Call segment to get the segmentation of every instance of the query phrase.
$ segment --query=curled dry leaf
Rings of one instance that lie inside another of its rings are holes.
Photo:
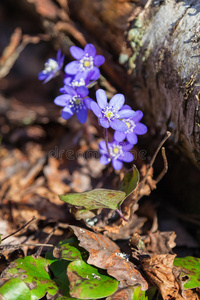
[[[176,236],[175,232],[164,232],[156,231],[155,233],[149,232],[149,234],[141,237],[142,242],[145,244],[145,252],[149,253],[158,254],[164,254],[171,253],[172,250],[170,250],[176,246],[176,244],[174,241],[176,237]]]
[[[128,260],[126,254],[121,253],[119,247],[112,241],[108,238],[100,234],[95,233],[75,226],[70,226],[79,240],[80,242],[80,246],[86,249],[89,253],[89,257],[87,263],[91,264],[103,269],[106,269],[109,275],[110,275],[117,279],[124,287],[128,285],[132,286],[137,285],[141,285],[141,290],[147,290],[148,286],[147,282],[136,268],[135,265]]]
[[[139,191],[140,197],[144,195],[148,195],[150,194],[152,190],[156,189],[156,182],[153,178],[153,167],[149,168],[151,169],[149,171],[148,168],[148,166],[144,164],[140,170],[141,177],[145,178],[147,172],[148,170],[148,175],[147,176],[145,182],[141,181],[142,184],[140,184],[139,189]]]
[[[147,219],[142,217],[138,217],[135,213],[128,222],[126,222],[124,226],[122,225],[116,228],[116,226],[110,227],[112,226],[105,226],[104,229],[104,234],[113,240],[122,239],[128,239],[136,232],[142,232],[142,227],[146,221]]]
[[[174,275],[173,270],[173,265],[174,259],[176,255],[164,254],[162,255],[154,255],[150,258],[143,259],[142,263],[142,267],[145,272],[148,276],[153,285],[155,285],[159,290],[164,300],[176,299],[177,300],[184,300],[184,299],[181,295],[181,293],[179,285]]]
[[[199,300],[200,298],[200,294],[198,290],[188,290],[184,291],[184,298],[188,300]]]

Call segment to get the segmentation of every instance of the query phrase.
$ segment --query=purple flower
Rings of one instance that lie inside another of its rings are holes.
[[[108,105],[107,102],[107,97],[105,91],[101,89],[98,89],[96,93],[97,103],[93,101],[91,104],[91,109],[94,113],[99,119],[100,125],[104,127],[104,128],[108,128],[110,127],[115,130],[117,130],[123,132],[128,130],[128,127],[125,122],[121,121],[120,119],[132,117],[134,115],[134,111],[130,109],[126,109],[120,110],[123,106],[125,100],[124,95],[120,94],[117,94],[112,97]]]
[[[64,94],[59,96],[55,98],[54,103],[57,105],[64,107],[61,116],[65,119],[69,119],[76,112],[77,117],[80,122],[81,123],[85,123],[87,118],[87,109],[90,109],[90,104],[92,100],[88,97],[87,96],[89,92],[87,88],[84,86],[82,86],[75,88],[65,85],[63,89]]]
[[[138,110],[137,110],[131,118],[124,118],[122,121],[126,124],[128,128],[125,132],[115,131],[114,135],[114,139],[119,142],[123,141],[126,137],[128,141],[128,142],[134,145],[137,144],[138,140],[137,135],[142,135],[146,133],[147,131],[147,127],[143,124],[138,122],[142,119],[143,115],[142,111]],[[121,109],[129,109],[131,110],[130,106],[126,105],[123,105],[125,106]]]
[[[74,88],[82,86],[86,86],[86,87],[90,84],[94,82],[95,81],[92,81],[90,82],[92,76],[94,72],[92,71],[87,74],[85,73],[82,74],[82,73],[77,74],[77,76],[73,75],[67,75],[65,79],[64,80],[64,84],[67,85],[74,87]],[[62,89],[61,87],[60,92],[62,92],[63,87]]]
[[[134,158],[132,154],[133,153],[127,152],[132,149],[133,145],[128,143],[120,143],[116,141],[111,142],[113,143],[108,143],[108,148],[110,153],[110,157],[106,146],[106,142],[105,141],[101,141],[99,144],[99,150],[101,155],[103,155],[100,158],[100,163],[104,165],[105,165],[112,161],[113,168],[116,170],[118,170],[122,168],[123,164],[123,162],[129,162],[133,161]]]
[[[87,74],[93,70],[93,74],[91,78],[92,80],[96,80],[100,77],[100,72],[98,67],[102,65],[104,63],[105,59],[102,55],[96,55],[96,51],[95,47],[91,44],[87,44],[84,49],[84,50],[76,46],[74,46],[70,47],[70,49],[71,55],[77,60],[71,62],[65,66],[65,73],[71,75],[75,75],[75,76],[81,73],[82,74]]]
[[[56,77],[59,73],[59,72],[63,65],[64,59],[64,55],[61,55],[61,50],[58,50],[57,53],[57,57],[56,59],[52,58],[50,58],[46,61],[44,70],[39,73],[38,78],[40,80],[44,80],[43,84],[44,83],[46,83],[49,81],[54,77]]]

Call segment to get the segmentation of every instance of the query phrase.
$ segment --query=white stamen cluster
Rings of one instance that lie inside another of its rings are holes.
[[[128,129],[125,133],[129,133],[133,132],[133,131],[136,126],[135,122],[133,120],[129,119],[124,119],[123,122],[127,125]]]
[[[80,65],[80,69],[83,71],[85,71],[89,69],[92,69],[94,64],[94,59],[93,57],[88,55],[88,53],[86,53],[86,55],[79,61]]]
[[[75,96],[70,100],[69,107],[72,108],[72,107],[75,108],[76,112],[77,112],[82,109],[83,105],[83,100],[77,96]]]
[[[118,159],[119,156],[123,155],[123,150],[121,145],[111,145],[113,146],[109,146],[109,149],[111,157],[115,158],[113,159]]]
[[[85,86],[85,81],[82,77],[79,81],[77,80],[78,81],[73,80],[70,84],[72,87],[76,87]]]
[[[109,108],[108,106],[102,110],[103,116],[109,120],[109,121],[119,117],[117,113],[118,110],[114,109],[116,108]]]
[[[45,69],[43,70],[43,74],[44,73],[46,74],[51,72],[58,68],[58,62],[55,60],[50,58],[45,64]]]

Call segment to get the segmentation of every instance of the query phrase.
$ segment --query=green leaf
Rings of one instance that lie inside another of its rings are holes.
[[[135,289],[134,287],[133,293],[132,300],[148,300],[148,297],[146,295],[146,291],[142,291],[140,287],[136,287]]]
[[[30,300],[35,300],[39,299],[33,296],[31,296],[31,292],[25,283],[19,278],[12,278],[4,283],[0,288],[0,299],[5,300],[19,300],[23,298],[23,299]]]
[[[96,209],[103,208],[117,209],[119,205],[124,199],[126,196],[125,192],[121,191],[112,190],[104,189],[96,189],[88,192],[78,193],[71,193],[64,195],[60,195],[59,198],[63,201],[73,205],[83,207],[88,210],[92,210]]]
[[[70,294],[72,297],[76,297],[80,299],[99,299],[113,294],[116,290],[118,286],[118,281],[109,276],[100,274],[97,269],[89,265],[81,260],[77,260],[70,263],[67,269],[67,273],[70,283]]]
[[[81,260],[82,258],[81,253],[77,248],[73,246],[68,243],[60,242],[57,247],[54,248],[53,252],[53,256],[57,258],[58,259],[63,259],[71,261],[78,260],[76,259]]]
[[[135,189],[136,188],[139,181],[139,172],[135,165],[133,168],[126,173],[121,183],[120,190],[125,192],[126,193],[126,197],[128,197]]]
[[[63,295],[63,296],[70,297],[69,290],[69,281],[67,275],[67,267],[69,264],[69,262],[65,260],[56,260],[58,261],[55,261],[50,265],[50,269],[52,272],[54,276],[54,280],[56,283],[58,287],[59,291],[59,293]]]
[[[32,256],[28,256],[24,258],[20,258],[11,263],[9,267],[3,273],[3,278],[15,278],[19,279],[24,282],[29,289],[31,293],[31,300],[35,299],[39,299],[43,297],[47,292],[51,295],[55,295],[58,290],[58,288],[54,281],[50,277],[48,273],[48,261],[43,258],[33,258]],[[23,290],[21,294],[23,296]],[[18,298],[21,299],[23,298]]]
[[[58,260],[58,259],[54,257],[53,253],[55,252],[51,249],[47,254],[46,252],[46,259],[48,259],[49,264],[49,268],[51,271],[53,278],[53,279],[57,285],[59,290],[59,292],[63,297],[63,299],[72,299],[76,300],[76,299],[71,297],[69,293],[69,281],[67,275],[67,266],[69,265],[69,261],[67,260],[62,259]],[[58,245],[63,246],[68,245],[70,244],[65,242],[67,241],[71,243],[71,244],[78,245],[78,241],[76,237],[75,239],[74,237],[69,239],[61,241]]]
[[[88,252],[83,248],[79,246],[79,242],[76,236],[74,236],[72,237],[59,242],[59,244],[53,249],[47,252],[45,256],[48,260],[50,264],[54,261],[56,261],[62,259],[66,260],[73,261],[77,259],[79,260],[84,259],[86,260],[88,257]]]
[[[180,279],[182,280],[185,289],[191,289],[195,288],[200,287],[200,259],[190,256],[182,258],[175,258],[174,263],[174,264],[181,272]],[[185,285],[184,283],[185,280]]]

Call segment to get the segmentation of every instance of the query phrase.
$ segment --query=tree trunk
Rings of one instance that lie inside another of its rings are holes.
[[[171,0],[160,6],[154,16],[150,21],[142,37],[142,47],[138,50],[138,54],[135,60],[135,71],[132,79],[136,81],[138,87],[134,87],[134,92],[135,100],[144,112],[147,121],[152,131],[158,131],[163,133],[167,130],[172,132],[172,142],[178,146],[184,155],[192,160],[196,165],[200,166],[200,114],[199,110],[200,82],[199,64],[200,52],[199,40],[200,26],[200,1],[177,1]],[[152,9],[149,9],[148,16],[144,14],[141,19],[144,22],[150,18]]]

